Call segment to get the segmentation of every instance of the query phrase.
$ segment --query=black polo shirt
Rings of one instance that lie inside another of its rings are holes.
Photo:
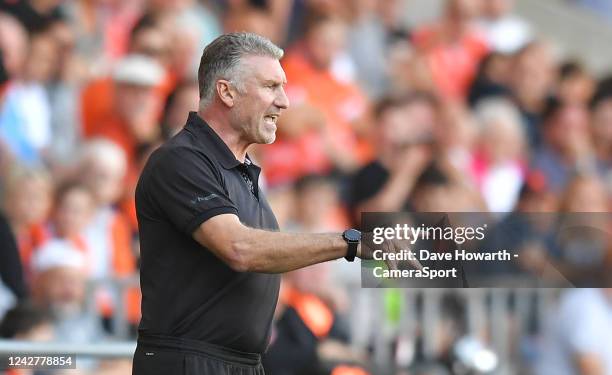
[[[153,153],[144,168],[136,189],[136,206],[139,225],[141,258],[142,319],[138,330],[141,335],[163,335],[198,340],[242,351],[260,353],[264,352],[268,343],[270,327],[278,295],[280,279],[278,275],[234,271],[211,252],[193,239],[192,234],[205,220],[220,214],[235,214],[248,227],[277,230],[278,225],[272,211],[257,184],[260,168],[249,162],[240,163],[221,139],[196,113],[192,111],[183,130]]]

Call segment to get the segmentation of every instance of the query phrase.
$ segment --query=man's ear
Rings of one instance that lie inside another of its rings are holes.
[[[221,79],[216,81],[216,90],[218,95],[222,102],[230,108],[234,106],[234,101],[237,93],[233,88],[229,81]]]

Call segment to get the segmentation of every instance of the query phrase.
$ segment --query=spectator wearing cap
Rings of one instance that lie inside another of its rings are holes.
[[[162,82],[165,73],[163,67],[152,58],[141,55],[128,55],[117,64],[112,74],[111,83],[103,80],[93,82],[83,93],[82,99],[83,131],[86,138],[99,137],[106,138],[118,144],[124,151],[128,158],[130,168],[134,168],[136,161],[137,151],[140,146],[156,141],[160,135],[160,128],[157,122],[161,107],[161,97],[156,89]]]
[[[92,315],[85,312],[85,304],[87,272],[87,261],[85,255],[70,243],[61,241],[50,241],[33,256],[33,267],[35,275],[32,291],[33,300],[39,306],[50,310],[53,315],[55,328],[58,339],[74,342],[90,342],[101,337],[101,328]]]
[[[36,253],[33,259],[33,265],[35,276],[32,291],[33,301],[39,307],[50,311],[52,315],[52,321],[55,339],[62,342],[77,344],[84,344],[98,341],[105,337],[101,322],[97,316],[87,311],[85,307],[87,272],[87,260],[84,254],[67,241],[50,241]],[[92,369],[97,363],[93,360],[79,359],[79,369]]]

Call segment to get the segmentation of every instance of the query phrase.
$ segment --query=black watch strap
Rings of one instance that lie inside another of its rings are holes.
[[[348,245],[348,249],[347,254],[345,257],[346,260],[350,262],[354,262],[355,259],[357,254],[358,242],[354,243],[355,242],[349,242]]]
[[[348,250],[345,259],[350,262],[353,262],[356,258],[358,246],[360,242],[361,238],[361,234],[358,230],[352,229],[347,229],[343,234],[343,239],[347,242],[348,246]]]

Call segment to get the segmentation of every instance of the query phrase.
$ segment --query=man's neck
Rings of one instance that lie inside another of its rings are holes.
[[[246,152],[249,145],[242,140],[239,133],[233,128],[226,117],[214,109],[214,108],[208,108],[203,110],[203,109],[198,110],[198,115],[209,125],[228,147],[236,159],[242,163],[244,163],[246,156]]]

